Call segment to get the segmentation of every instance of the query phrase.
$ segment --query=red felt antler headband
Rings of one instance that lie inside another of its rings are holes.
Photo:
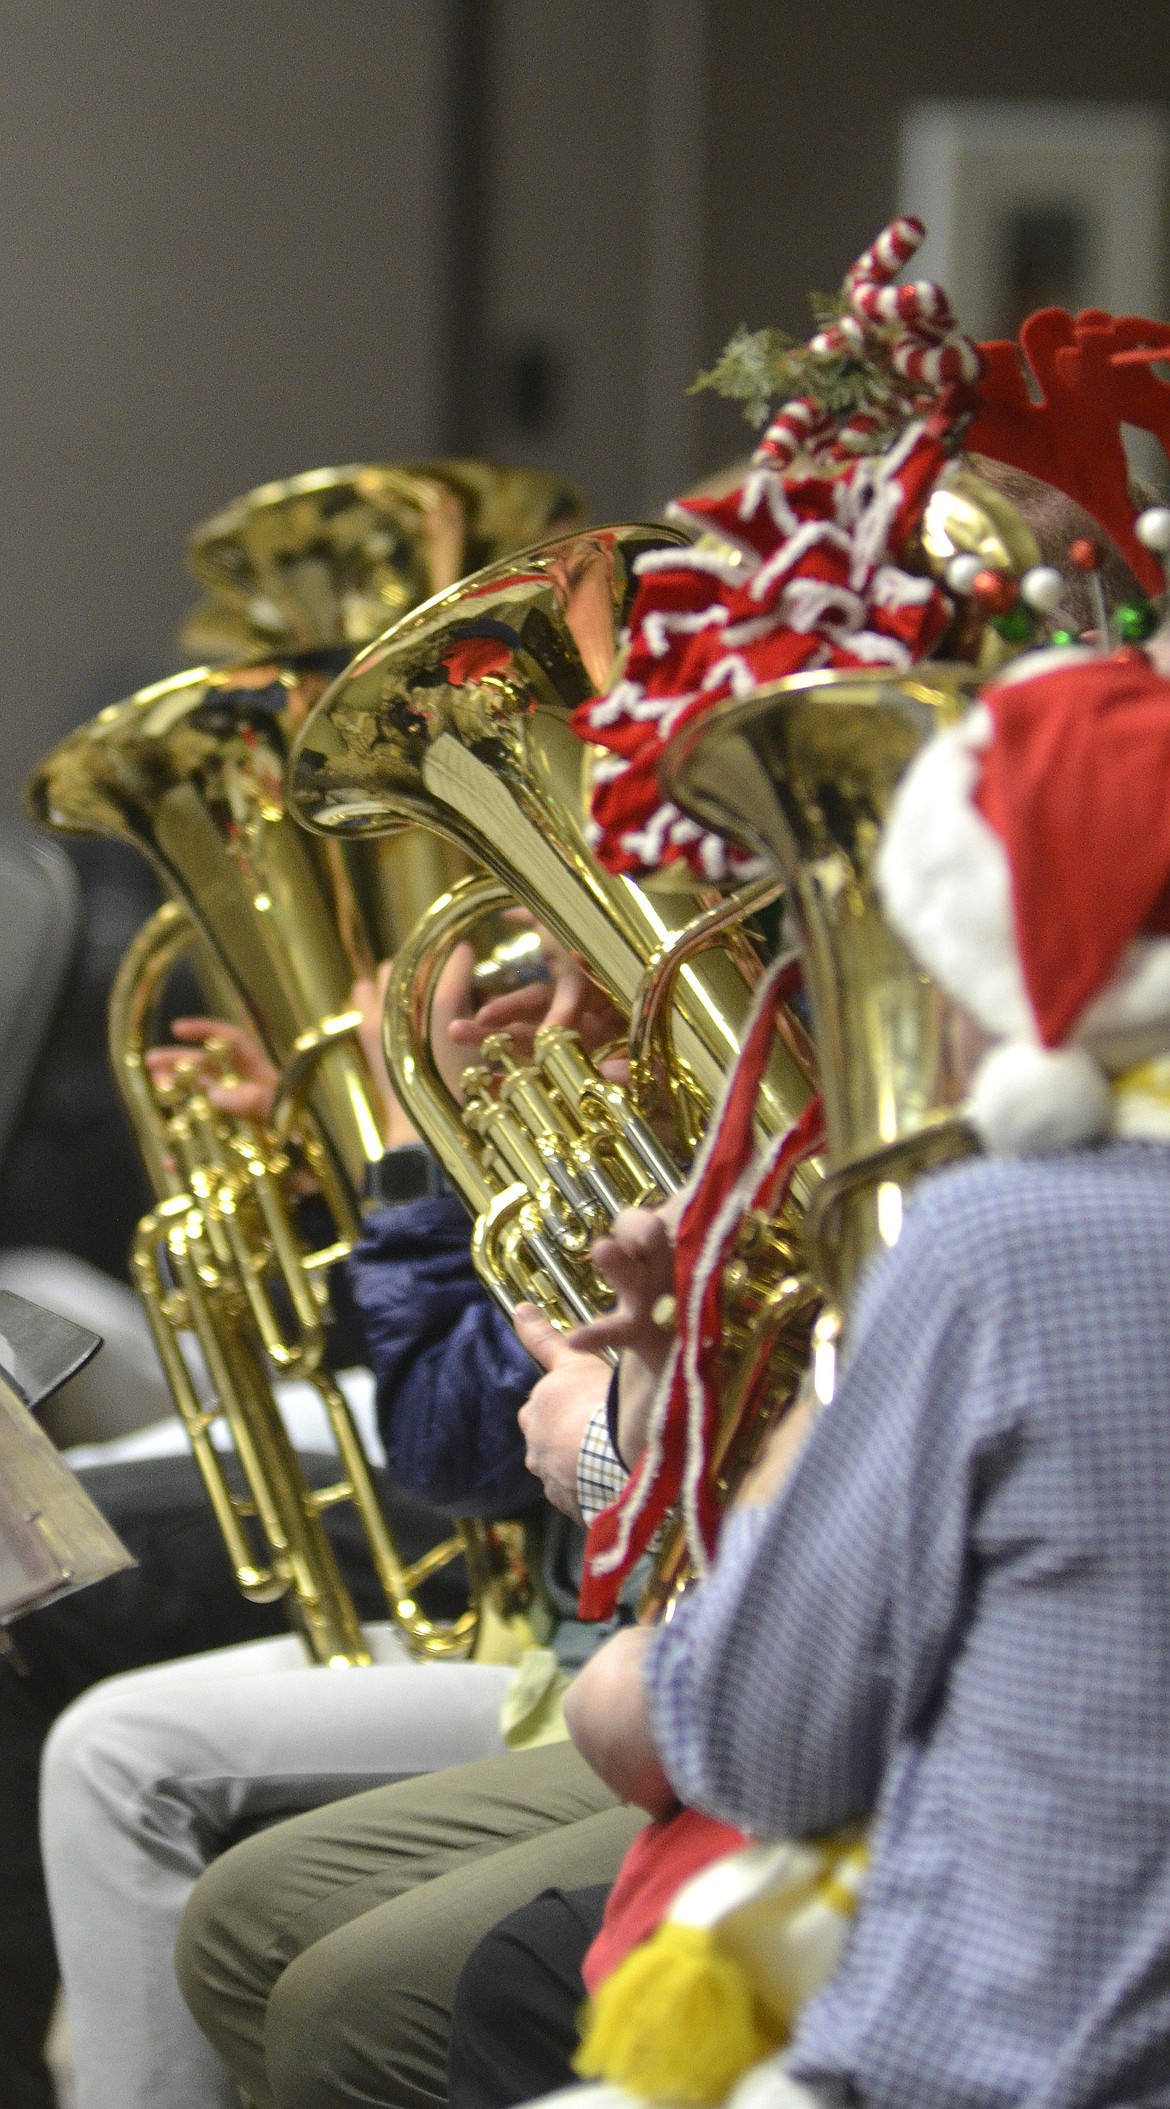
[[[1089,308],[1074,317],[1061,308],[1045,308],[1031,315],[1021,327],[1019,343],[998,340],[980,345],[986,368],[976,390],[978,407],[964,445],[1042,479],[1081,505],[1104,528],[1148,592],[1161,593],[1164,583],[1158,563],[1136,538],[1122,425],[1137,425],[1154,435],[1170,457],[1170,387],[1151,370],[1158,361],[1170,361],[1170,325]],[[1028,386],[1021,348],[1041,396],[1035,401]]]

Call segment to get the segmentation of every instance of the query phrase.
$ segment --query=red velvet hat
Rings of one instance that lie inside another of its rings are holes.
[[[1170,1047],[1170,687],[1140,651],[1101,655],[1071,651],[1050,664],[1022,659],[1015,677],[992,685],[962,724],[935,737],[919,755],[899,789],[879,854],[879,882],[888,913],[916,957],[1001,1045],[974,1078],[971,1109],[990,1147],[1011,1152],[1063,1146],[1109,1132],[1115,1121],[1106,1076]]]

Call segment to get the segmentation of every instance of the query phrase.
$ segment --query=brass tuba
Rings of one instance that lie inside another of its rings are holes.
[[[385,1010],[386,1054],[404,1103],[477,1218],[472,1248],[483,1279],[507,1309],[526,1295],[560,1326],[594,1315],[608,1294],[592,1273],[588,1248],[616,1207],[678,1188],[740,1044],[762,962],[748,920],[777,886],[737,888],[725,897],[682,878],[654,887],[605,873],[589,845],[586,796],[590,756],[569,723],[573,706],[609,687],[641,553],[683,539],[670,529],[631,525],[571,535],[494,566],[430,601],[358,657],[312,713],[293,754],[289,784],[291,806],[319,834],[336,841],[418,821],[457,845],[492,875],[437,901],[397,960]],[[533,1061],[519,1062],[499,1044],[465,1077],[466,1105],[458,1108],[437,1077],[428,1047],[428,1007],[449,946],[505,894],[518,898],[588,969],[629,1021],[629,1087],[609,1083],[565,1028],[538,1032]],[[801,1216],[820,1182],[817,1164],[798,1167],[791,1205],[779,1222],[747,1221],[735,1256],[737,1370],[752,1364],[752,1380],[728,1384],[728,1421],[761,1427],[792,1398],[818,1299],[802,1259]],[[788,1128],[814,1093],[812,1051],[796,1018],[783,1018],[760,1094],[759,1121],[767,1134]],[[664,1589],[681,1560],[677,1543],[663,1562]]]
[[[669,529],[627,526],[576,534],[495,565],[427,603],[358,657],[317,706],[294,748],[289,780],[290,804],[307,825],[334,842],[416,822],[431,828],[486,868],[492,879],[437,902],[398,961],[387,1005],[387,1052],[406,1106],[477,1213],[476,1249],[486,1280],[506,1305],[534,1291],[558,1322],[571,1321],[597,1301],[586,1276],[570,1295],[559,1281],[540,1283],[546,1262],[512,1237],[523,1188],[548,1245],[574,1258],[617,1204],[677,1186],[739,1044],[761,963],[744,927],[763,896],[758,885],[721,897],[684,879],[656,889],[603,872],[589,844],[585,795],[590,754],[570,726],[572,708],[609,685],[640,553],[682,538]],[[520,1066],[495,1049],[498,1076],[472,1072],[468,1105],[461,1113],[438,1085],[426,1048],[426,1007],[449,946],[506,893],[523,903],[587,968],[630,1022],[628,1091],[605,1085],[572,1036],[559,1029],[539,1035],[535,1063]],[[768,1130],[790,1123],[812,1095],[807,1048],[795,1020],[777,1043],[761,1094],[761,1120]],[[816,1187],[816,1171],[805,1171],[802,1199]],[[674,1130],[669,1149],[660,1140],[664,1121]]]
[[[204,644],[272,642],[266,657],[183,673],[112,706],[61,744],[36,771],[27,792],[32,814],[47,825],[114,836],[143,850],[172,898],[140,935],[119,977],[110,1011],[113,1062],[160,1201],[136,1237],[133,1269],[243,1590],[259,1600],[285,1595],[317,1660],[358,1662],[370,1659],[319,1517],[327,1502],[355,1499],[399,1629],[419,1653],[466,1653],[478,1642],[494,1546],[483,1530],[462,1525],[451,1543],[405,1572],[393,1548],[343,1398],[321,1369],[327,1267],[358,1228],[365,1166],[381,1157],[380,1110],[348,1000],[353,979],[388,953],[452,869],[428,838],[371,846],[312,843],[291,820],[282,787],[289,746],[311,708],[350,653],[352,642],[489,549],[508,547],[576,508],[575,496],[554,478],[459,463],[329,470],[260,489],[194,533],[191,563],[213,592],[196,617]],[[143,1059],[157,997],[177,956],[196,941],[281,1071],[278,1136],[221,1121],[189,1079],[178,1104],[159,1103]],[[272,1392],[273,1368],[316,1383],[337,1438],[344,1474],[336,1488],[307,1490]],[[289,1211],[288,1142],[302,1142],[338,1224],[338,1238],[305,1253]],[[428,1622],[415,1602],[417,1587],[442,1557],[466,1556],[478,1604],[451,1628]],[[229,1487],[209,1433],[220,1412],[228,1418],[249,1491],[244,1502]],[[177,1334],[194,1328],[215,1382],[215,1404],[205,1408],[187,1375]]]
[[[837,1300],[845,1299],[870,1251],[897,1242],[906,1187],[917,1175],[975,1147],[960,1110],[951,1002],[913,960],[883,914],[874,883],[873,860],[895,788],[919,748],[932,733],[961,716],[981,677],[968,665],[927,662],[904,673],[819,671],[799,674],[718,706],[674,738],[659,769],[670,796],[707,826],[763,855],[783,878],[797,922],[824,1097],[828,1141],[824,1181],[809,1210],[808,1236],[818,1273]]]

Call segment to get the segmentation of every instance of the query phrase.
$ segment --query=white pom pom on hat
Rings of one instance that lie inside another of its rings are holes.
[[[877,856],[876,877],[886,911],[916,958],[1000,1045],[983,1060],[972,1082],[969,1113],[986,1146],[995,1154],[1020,1155],[1078,1146],[1109,1134],[1114,1122],[1108,1074],[1170,1047],[1170,763],[1170,686],[1138,655],[1039,664],[1032,679],[1023,678],[1024,661],[956,726],[934,736],[916,757],[895,795]]]
[[[1004,1042],[983,1058],[972,1079],[968,1108],[971,1121],[990,1154],[1011,1156],[1047,1152],[1084,1145],[1110,1133],[1113,1105],[1107,1078],[1099,1063],[1080,1047],[1051,1050],[1021,1040]]]

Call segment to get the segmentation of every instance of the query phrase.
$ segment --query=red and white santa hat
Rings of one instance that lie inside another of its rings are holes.
[[[1170,1049],[1170,686],[1138,651],[1105,656],[1073,652],[1029,655],[983,696],[961,723],[931,738],[912,764],[896,794],[878,852],[877,879],[886,912],[915,957],[997,1042],[973,1076],[969,1113],[985,1144],[995,1154],[1013,1155],[1065,1148],[1127,1129],[1108,1079]]]

